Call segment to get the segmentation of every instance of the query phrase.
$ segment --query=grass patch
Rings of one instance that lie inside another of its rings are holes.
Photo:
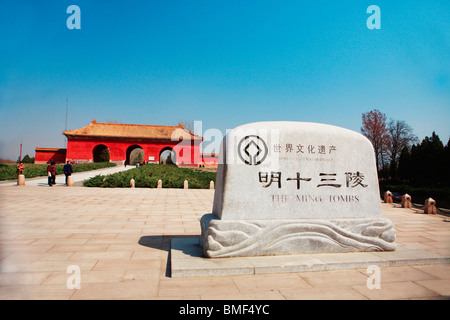
[[[116,163],[104,162],[102,163],[92,163],[72,164],[73,172],[82,172],[87,171],[116,166]],[[24,164],[24,174],[26,178],[30,178],[42,176],[47,176],[47,169],[48,165],[32,165]],[[0,180],[8,180],[17,179],[16,164],[0,164]],[[63,164],[56,165],[57,170],[57,174],[63,174]]]
[[[184,180],[188,180],[190,189],[209,189],[210,181],[215,181],[217,173],[187,168],[180,168],[174,165],[147,164],[133,169],[105,176],[101,175],[98,175],[88,180],[84,181],[84,186],[91,187],[125,188],[130,186],[130,181],[133,177],[135,181],[135,187],[144,188],[156,188],[158,180],[162,180],[162,184],[163,188],[183,188],[184,184]]]

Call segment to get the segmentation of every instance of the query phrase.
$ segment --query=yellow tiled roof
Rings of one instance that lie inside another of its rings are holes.
[[[68,137],[73,136],[85,136],[106,137],[139,138],[149,139],[172,140],[190,139],[191,140],[202,140],[203,138],[195,135],[184,129],[182,123],[178,126],[141,125],[131,124],[103,123],[98,123],[94,119],[90,124],[75,130],[65,131],[62,133]]]

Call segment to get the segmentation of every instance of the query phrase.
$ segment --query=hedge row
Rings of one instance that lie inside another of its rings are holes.
[[[74,172],[80,172],[94,170],[109,167],[113,167],[117,165],[115,163],[105,162],[100,163],[91,163],[73,164],[72,167]],[[24,170],[24,174],[26,178],[31,178],[41,176],[47,176],[47,169],[48,165],[25,165]],[[0,164],[0,180],[4,180],[17,179],[17,174],[16,165],[4,164]],[[63,164],[56,165],[57,170],[57,174],[63,174]]]
[[[156,188],[157,186],[158,180],[162,180],[162,188],[183,188],[184,184],[184,180],[188,180],[190,189],[208,189],[210,185],[210,181],[215,181],[217,173],[185,168],[180,168],[174,165],[147,164],[133,169],[105,176],[102,175],[98,175],[88,180],[84,181],[84,186],[91,187],[99,187],[122,188],[130,187],[130,180],[135,179],[135,187],[146,188]]]

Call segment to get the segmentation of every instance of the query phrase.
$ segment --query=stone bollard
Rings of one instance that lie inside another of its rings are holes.
[[[186,179],[184,182],[184,189],[188,189],[188,182]]]
[[[214,181],[210,181],[210,189],[213,190],[214,190]]]
[[[135,181],[133,177],[130,181],[130,184],[131,188],[135,188]]]
[[[427,214],[437,214],[436,205],[436,201],[430,197],[425,202],[424,209],[424,213]]]
[[[18,186],[25,186],[25,176],[23,174],[19,174],[18,176],[17,183]]]
[[[162,180],[158,180],[157,184],[157,188],[162,188]]]
[[[401,203],[401,207],[404,208],[412,208],[411,196],[407,194],[403,195]]]
[[[74,186],[74,180],[73,176],[67,176],[67,186]]]
[[[384,195],[384,202],[387,203],[393,203],[392,194],[390,191],[386,191]]]

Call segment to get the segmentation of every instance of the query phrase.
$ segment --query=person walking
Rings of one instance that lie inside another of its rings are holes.
[[[68,162],[63,166],[63,170],[65,175],[65,184],[67,185],[68,176],[71,176],[72,172],[73,174],[73,169],[71,163],[70,165],[70,161],[66,161]]]
[[[49,186],[54,186],[52,185],[56,184],[56,166],[54,161],[52,160],[50,160],[50,165],[47,167],[48,181]]]

